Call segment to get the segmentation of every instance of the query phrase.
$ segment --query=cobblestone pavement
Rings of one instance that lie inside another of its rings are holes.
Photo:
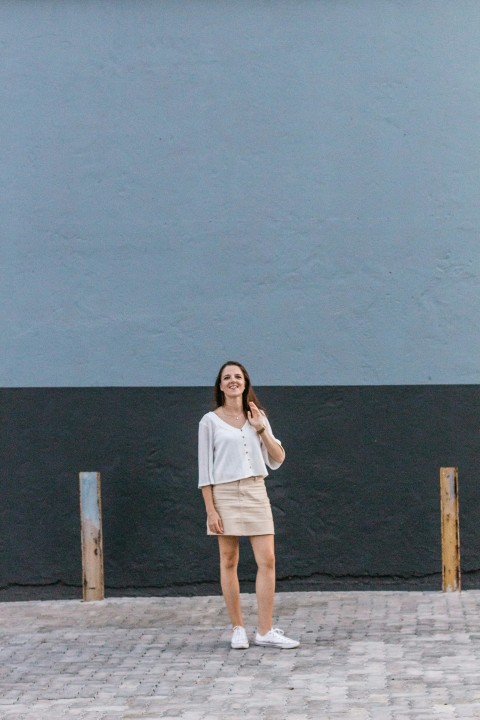
[[[301,640],[300,647],[292,651],[252,646],[247,650],[230,650],[230,632],[221,597],[172,598],[119,598],[91,603],[70,600],[0,603],[0,718],[7,720],[64,720],[68,718],[95,720],[122,720],[172,718],[191,720],[243,719],[280,720],[444,720],[458,718],[480,718],[480,591],[473,590],[460,593],[422,592],[312,592],[282,593],[277,596],[277,623],[286,633]],[[253,634],[255,619],[254,595],[242,595],[249,635]]]

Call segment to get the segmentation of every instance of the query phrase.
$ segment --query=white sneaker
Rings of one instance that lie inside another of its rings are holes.
[[[249,648],[249,643],[247,635],[244,627],[240,626],[235,626],[233,629],[233,633],[231,643],[231,649],[245,649]]]
[[[264,635],[260,635],[257,631],[254,644],[262,646],[269,646],[284,649],[292,649],[298,647],[300,643],[298,641],[288,638],[281,629],[273,628]]]

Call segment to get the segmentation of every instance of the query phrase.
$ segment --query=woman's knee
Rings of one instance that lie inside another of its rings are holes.
[[[254,536],[250,538],[256,562],[258,568],[275,569],[275,548],[273,538],[273,536]]]
[[[238,548],[232,548],[230,549],[223,549],[220,553],[220,564],[222,569],[227,570],[232,570],[237,568],[239,560],[239,553]]]
[[[259,569],[274,570],[275,568],[275,556],[274,552],[267,552],[261,554],[257,559],[257,565]]]
[[[237,538],[233,538],[229,536],[219,536],[219,547],[220,565],[222,569],[227,570],[235,569],[237,567],[239,560],[239,542]]]

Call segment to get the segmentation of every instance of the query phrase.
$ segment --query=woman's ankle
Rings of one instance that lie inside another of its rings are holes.
[[[262,636],[266,635],[272,628],[271,624],[269,627],[265,628],[257,627],[257,633]]]

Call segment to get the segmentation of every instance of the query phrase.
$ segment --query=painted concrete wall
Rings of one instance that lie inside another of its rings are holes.
[[[479,218],[480,142],[479,48],[480,6],[477,0],[426,0],[414,4],[400,0],[294,0],[263,1],[163,0],[4,0],[0,5],[0,130],[3,146],[0,167],[0,306],[0,383],[1,387],[129,385],[210,385],[219,363],[231,355],[244,361],[258,385],[298,385],[476,383],[480,380]]]
[[[209,407],[211,388],[17,388],[0,390],[0,415],[7,419],[0,440],[2,502],[0,506],[0,600],[81,595],[81,568],[78,471],[96,469],[102,473],[103,540],[107,594],[192,594],[220,592],[217,539],[207,536],[205,508],[197,484],[196,447],[198,420]],[[377,589],[441,589],[439,466],[459,465],[462,588],[480,587],[479,547],[478,430],[480,423],[480,388],[476,386],[416,386],[404,387],[276,387],[256,388],[269,411],[272,427],[286,448],[286,462],[266,480],[274,515],[278,589],[348,589],[366,587]],[[240,572],[242,590],[252,589],[256,570],[248,540],[242,540]]]
[[[80,586],[78,471],[101,470],[104,499],[106,583],[121,592],[152,588],[159,592],[218,590],[217,551],[205,534],[205,513],[196,485],[196,429],[201,415],[209,409],[210,389],[219,364],[231,356],[246,364],[287,450],[287,463],[268,480],[276,524],[280,586],[440,586],[439,465],[460,466],[462,560],[466,584],[478,585],[477,457],[480,420],[480,253],[478,188],[480,179],[479,6],[478,0],[231,0],[3,0],[0,4],[0,231],[0,447],[3,500],[0,509],[0,588],[3,593]],[[241,579],[253,580],[253,562],[245,556]],[[181,517],[181,533],[171,522],[172,510]]]

